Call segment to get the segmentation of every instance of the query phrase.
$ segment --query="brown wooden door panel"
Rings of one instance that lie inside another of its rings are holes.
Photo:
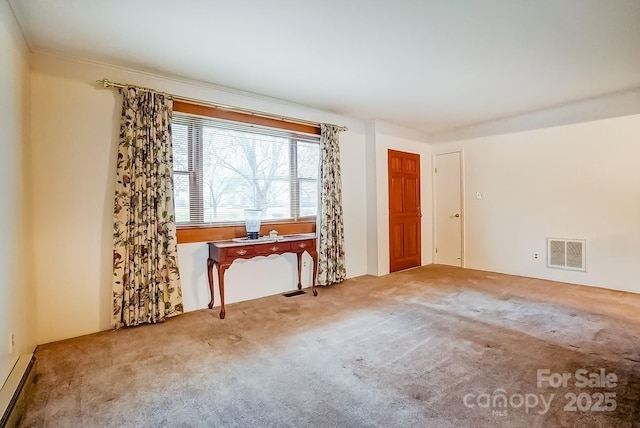
[[[405,243],[404,247],[405,251],[405,258],[414,258],[420,255],[420,249],[418,235],[418,231],[420,228],[419,222],[407,222],[406,224]]]
[[[419,185],[418,178],[413,178],[409,177],[404,179],[403,209],[403,213],[409,215],[414,215],[420,211],[420,204]]]
[[[389,240],[390,272],[391,272],[421,265],[421,213],[420,190],[420,155],[390,150],[388,154],[389,209]]]
[[[402,161],[402,170],[405,172],[410,172],[417,173],[419,169],[417,160],[415,159],[411,159],[403,158]]]
[[[397,156],[393,156],[393,158],[390,154],[389,161],[389,172],[396,171],[402,171],[402,157]]]
[[[391,214],[403,214],[403,180],[402,176],[393,176],[393,175],[389,177],[390,197],[389,205]]]
[[[390,234],[391,238],[390,257],[393,259],[404,259],[404,248],[403,244],[404,234],[404,227],[403,223],[396,223],[391,225]]]

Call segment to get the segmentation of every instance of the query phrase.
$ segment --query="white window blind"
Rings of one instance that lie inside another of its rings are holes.
[[[244,209],[261,209],[263,220],[292,220],[315,216],[317,212],[318,193],[319,137],[271,128],[173,112],[172,131],[174,173],[174,198],[177,225],[231,224],[244,222]]]

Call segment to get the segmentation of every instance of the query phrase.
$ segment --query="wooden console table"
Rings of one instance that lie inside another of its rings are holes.
[[[259,256],[267,256],[273,254],[295,253],[297,257],[298,273],[298,289],[302,289],[301,278],[302,256],[305,251],[313,258],[313,270],[312,289],[313,295],[317,296],[315,285],[318,261],[316,246],[316,233],[305,233],[307,234],[286,235],[276,242],[252,242],[248,241],[236,242],[232,240],[208,242],[209,254],[207,263],[209,284],[211,296],[211,300],[208,306],[210,310],[214,304],[213,265],[217,266],[221,304],[220,318],[225,319],[224,286],[224,273],[236,259],[249,259]]]

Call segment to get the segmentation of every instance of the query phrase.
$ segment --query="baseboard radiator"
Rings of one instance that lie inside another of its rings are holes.
[[[20,357],[14,366],[5,383],[0,391],[0,424],[0,428],[11,427],[16,426],[23,413],[26,402],[26,394],[35,374],[34,365],[35,367],[35,358],[33,354],[28,354]]]

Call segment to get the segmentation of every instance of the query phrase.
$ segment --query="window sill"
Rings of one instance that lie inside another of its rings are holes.
[[[244,224],[238,224],[236,225],[212,226],[177,226],[176,234],[178,244],[204,242],[223,240],[227,240],[246,236],[246,230]],[[260,235],[267,235],[270,230],[277,230],[279,235],[285,235],[303,233],[315,233],[316,229],[316,219],[303,220],[284,222],[264,222],[261,224]]]

